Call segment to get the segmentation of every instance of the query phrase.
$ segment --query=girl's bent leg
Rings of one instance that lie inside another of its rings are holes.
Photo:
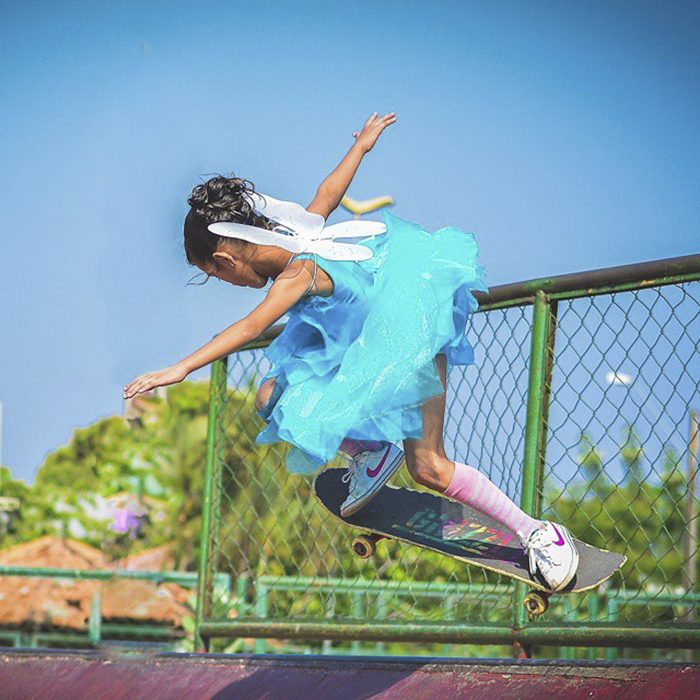
[[[270,378],[261,385],[256,395],[255,403],[256,413],[268,423],[273,408],[283,393],[279,384],[277,384],[274,378]]]
[[[261,385],[257,392],[255,400],[255,407],[257,411],[261,411],[271,398],[275,388],[276,382],[274,378],[270,378]]]
[[[446,391],[440,395],[430,398],[422,404],[423,436],[419,439],[407,439],[403,441],[407,465],[413,479],[420,484],[485,513],[515,532],[521,532],[526,537],[542,523],[526,514],[503,492],[485,476],[471,466],[446,459],[443,437]],[[436,363],[443,385],[446,390],[446,356],[441,353],[436,356]]]
[[[403,440],[404,451],[408,469],[412,477],[416,482],[433,490],[443,492],[451,481],[454,470],[454,463],[446,458],[443,442],[444,420],[446,393],[446,356],[441,353],[436,356],[435,361],[443,386],[442,394],[429,398],[422,405],[423,434],[421,438],[407,438]]]

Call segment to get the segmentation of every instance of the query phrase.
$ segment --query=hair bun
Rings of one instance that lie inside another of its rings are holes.
[[[249,196],[254,190],[250,182],[251,187],[246,186],[248,182],[244,178],[216,176],[204,183],[194,187],[190,196],[187,200],[188,204],[194,209],[212,212],[221,209],[227,209],[231,211],[238,211],[245,216],[250,216],[254,210],[253,203]]]
[[[209,203],[209,191],[206,183],[194,187],[189,198],[187,199],[187,203],[193,208],[198,209],[202,208]]]

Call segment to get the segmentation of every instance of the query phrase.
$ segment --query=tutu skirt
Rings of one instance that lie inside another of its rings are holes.
[[[477,264],[478,248],[473,235],[450,226],[431,233],[384,210],[385,234],[355,241],[372,249],[374,257],[364,261],[333,261],[317,257],[318,265],[330,276],[335,288],[330,297],[312,296],[300,300],[288,312],[288,322],[280,335],[264,350],[271,367],[260,383],[274,376],[277,385],[265,417],[269,424],[256,437],[257,444],[285,441],[292,446],[285,459],[290,472],[311,474],[334,457],[343,438],[395,441],[422,437],[422,402],[444,391],[434,360],[437,353],[446,353],[448,366],[473,364],[475,354],[465,335],[468,315],[477,309],[477,302],[470,290],[487,291],[484,268]],[[312,259],[315,254],[303,254],[296,257]]]

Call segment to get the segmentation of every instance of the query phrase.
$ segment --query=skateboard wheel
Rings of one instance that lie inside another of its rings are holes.
[[[360,535],[355,537],[352,543],[352,549],[356,555],[363,559],[368,559],[372,557],[376,550],[376,545],[374,540],[370,536],[364,535]]]
[[[548,596],[540,592],[531,591],[524,597],[524,606],[530,618],[533,619],[540,616],[548,609],[549,605]]]

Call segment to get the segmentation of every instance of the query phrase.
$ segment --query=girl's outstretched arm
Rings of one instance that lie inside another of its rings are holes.
[[[340,202],[351,182],[364,155],[372,149],[382,131],[389,125],[396,121],[395,113],[389,113],[378,119],[376,111],[368,118],[361,132],[352,132],[356,140],[341,162],[321,184],[314,199],[306,209],[312,212],[320,214],[326,218],[333,212]]]
[[[301,262],[294,261],[283,273],[279,275],[260,304],[244,318],[231,325],[206,344],[176,364],[159,371],[143,374],[124,387],[123,398],[127,399],[158,387],[181,382],[192,372],[243,347],[254,340],[279,319],[302,297],[308,287],[311,275]]]

